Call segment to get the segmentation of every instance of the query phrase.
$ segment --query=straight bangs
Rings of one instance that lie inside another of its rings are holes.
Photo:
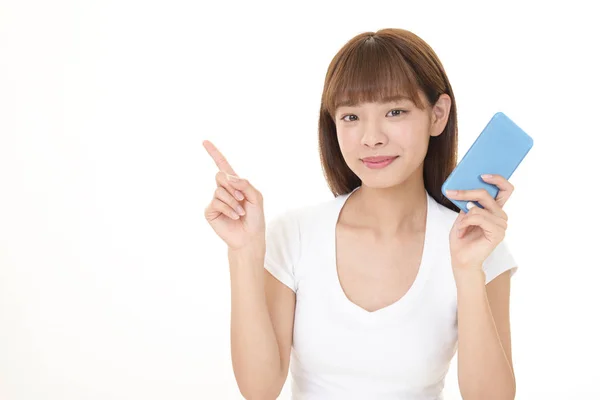
[[[353,47],[349,48],[345,53],[345,57],[341,58],[332,72],[328,87],[324,90],[323,104],[332,118],[338,108],[344,106],[355,106],[364,102],[371,102],[384,103],[401,99],[408,99],[420,109],[425,108],[418,93],[419,84],[414,71],[398,49],[391,46],[385,41],[373,38],[365,41],[353,43]]]

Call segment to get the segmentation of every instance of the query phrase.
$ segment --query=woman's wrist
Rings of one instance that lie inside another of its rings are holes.
[[[453,273],[457,287],[464,285],[471,287],[477,284],[482,284],[485,286],[486,277],[482,267],[478,266],[479,267],[461,268],[453,268]]]
[[[228,247],[228,256],[231,258],[242,258],[246,259],[250,257],[251,258],[260,258],[264,257],[266,249],[266,242],[264,236],[258,236],[243,246],[238,248],[234,248]]]

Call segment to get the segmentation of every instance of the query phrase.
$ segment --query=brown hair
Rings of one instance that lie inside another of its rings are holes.
[[[457,115],[454,94],[442,64],[433,50],[425,41],[412,32],[401,29],[388,28],[373,32],[362,33],[349,40],[333,59],[327,71],[322,97],[318,126],[320,159],[327,183],[335,197],[350,192],[361,184],[361,180],[347,165],[342,156],[337,137],[334,119],[335,111],[340,105],[353,105],[363,102],[378,102],[398,96],[408,97],[419,109],[425,108],[418,94],[419,89],[423,92],[431,107],[442,93],[448,94],[452,102],[447,124],[441,135],[430,137],[427,153],[424,162],[424,182],[426,190],[437,202],[450,209],[458,212],[459,208],[442,195],[441,186],[445,180],[456,166],[458,141],[457,132]]]

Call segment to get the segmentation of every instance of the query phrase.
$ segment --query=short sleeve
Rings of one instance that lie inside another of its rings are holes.
[[[296,292],[297,288],[294,271],[300,250],[300,240],[299,231],[295,215],[291,211],[287,211],[275,216],[267,225],[265,234],[266,242],[265,262],[264,267],[267,270],[278,280]]]
[[[486,285],[499,275],[507,270],[511,270],[510,274],[511,278],[516,272],[518,268],[515,260],[510,250],[506,239],[505,239],[497,245],[497,246],[483,263],[483,268],[486,278]]]

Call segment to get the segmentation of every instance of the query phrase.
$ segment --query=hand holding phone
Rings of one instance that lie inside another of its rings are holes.
[[[498,111],[491,119],[453,171],[442,185],[442,194],[467,214],[467,200],[456,200],[446,196],[446,190],[470,190],[484,188],[495,199],[499,191],[498,187],[482,180],[481,174],[499,174],[508,180],[533,146],[533,139],[503,113]],[[474,202],[478,207],[483,208],[478,202]]]

